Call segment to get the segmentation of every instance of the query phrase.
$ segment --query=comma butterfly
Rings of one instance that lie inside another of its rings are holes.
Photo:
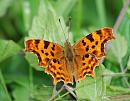
[[[30,39],[26,41],[25,42],[25,50],[29,52],[32,52],[36,54],[39,60],[39,65],[43,67],[46,67],[45,72],[53,77],[54,81],[53,80],[54,85],[61,81],[62,81],[66,84],[69,83],[73,83],[74,81],[78,81],[82,79],[84,79],[87,74],[92,76],[93,77],[95,76],[94,71],[95,67],[99,64],[101,57],[105,56],[105,43],[110,40],[115,38],[114,37],[114,36],[111,28],[103,28],[101,29],[96,31],[84,37],[75,44],[72,46],[68,40],[65,41],[64,46],[64,47],[56,43],[50,42],[45,40],[35,39]]]

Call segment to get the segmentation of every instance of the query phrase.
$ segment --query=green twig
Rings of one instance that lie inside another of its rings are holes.
[[[115,77],[120,76],[125,76],[130,77],[130,73],[113,73],[111,74],[102,74],[102,76],[117,76]]]
[[[113,32],[116,33],[119,26],[127,10],[130,3],[130,0],[127,0],[120,13],[115,23],[113,28]]]

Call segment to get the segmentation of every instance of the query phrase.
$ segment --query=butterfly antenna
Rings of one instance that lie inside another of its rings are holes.
[[[66,38],[64,30],[62,26],[60,18],[59,17],[59,22],[64,35],[66,41]]]
[[[68,41],[69,39],[69,33],[71,24],[72,18],[70,17],[69,16],[68,21],[66,25],[68,26]]]

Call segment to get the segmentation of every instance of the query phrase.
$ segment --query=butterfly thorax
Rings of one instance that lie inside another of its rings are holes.
[[[65,44],[64,51],[64,55],[67,59],[69,62],[73,62],[74,56],[74,52],[72,47],[70,43],[71,42],[66,41]]]

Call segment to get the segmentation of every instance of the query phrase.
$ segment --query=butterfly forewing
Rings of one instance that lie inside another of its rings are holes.
[[[96,31],[84,37],[73,46],[74,49],[77,55],[78,54],[83,55],[87,53],[95,55],[99,60],[102,56],[106,55],[105,54],[105,49],[104,51],[105,46],[104,46],[106,42],[114,38],[112,31],[112,29],[110,28],[103,28],[101,29]]]
[[[101,29],[96,31],[84,37],[73,46],[73,48],[75,51],[76,57],[76,61],[78,58],[80,65],[82,62],[82,64],[79,68],[77,73],[78,77],[78,81],[79,80],[84,78],[86,74],[92,75],[94,78],[94,71],[95,67],[99,64],[99,59],[100,61],[101,57],[105,55],[105,43],[110,40],[114,38],[112,31],[112,29],[110,28],[103,28]],[[79,60],[79,55],[82,59]]]
[[[26,51],[35,53],[38,57],[39,61],[39,65],[42,66],[47,66],[49,61],[50,60],[56,58],[58,58],[62,56],[62,47],[59,45],[48,41],[36,39],[29,39],[31,40],[27,40],[25,43],[25,49]]]

